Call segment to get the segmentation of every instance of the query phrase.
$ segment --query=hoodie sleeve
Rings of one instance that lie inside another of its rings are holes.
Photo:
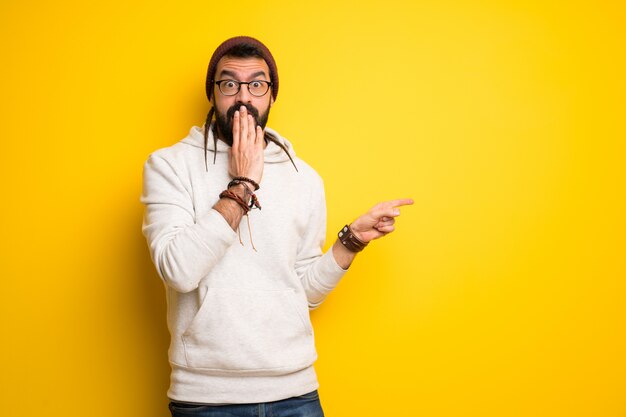
[[[326,231],[326,208],[323,183],[320,179],[312,194],[311,211],[306,231],[299,245],[295,268],[306,294],[310,309],[315,309],[323,302],[326,297],[336,286],[347,270],[342,269],[337,263],[332,253],[332,247],[324,254],[322,250],[324,244]]]
[[[151,155],[144,165],[143,178],[143,192],[140,200],[146,206],[142,230],[147,240],[151,256],[159,274],[167,285],[180,292],[189,292],[197,288],[199,283],[223,256],[228,248],[236,240],[236,234],[220,213],[212,209],[205,213],[195,213],[191,191],[183,185],[181,178],[170,163],[159,156]]]

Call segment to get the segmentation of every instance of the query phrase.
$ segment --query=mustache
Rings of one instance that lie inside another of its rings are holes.
[[[232,122],[234,115],[235,112],[239,110],[241,106],[247,107],[246,108],[248,112],[248,113],[253,114],[252,115],[257,123],[258,123],[259,117],[259,111],[253,106],[249,104],[235,104],[229,108],[226,114],[228,122]]]

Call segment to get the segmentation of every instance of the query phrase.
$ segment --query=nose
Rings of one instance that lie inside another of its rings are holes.
[[[246,84],[241,84],[240,87],[239,91],[237,94],[237,98],[238,102],[245,103],[250,103],[252,95],[250,93],[248,89],[248,85]]]

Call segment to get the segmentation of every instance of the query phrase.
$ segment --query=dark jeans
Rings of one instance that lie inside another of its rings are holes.
[[[313,392],[300,396],[273,402],[254,404],[238,404],[215,406],[186,404],[170,401],[169,408],[173,417],[185,417],[189,416],[206,417],[324,417],[317,391]]]

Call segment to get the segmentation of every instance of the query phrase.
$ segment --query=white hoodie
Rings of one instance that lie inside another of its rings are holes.
[[[298,173],[284,151],[271,141],[264,151],[265,167],[257,196],[263,210],[251,210],[249,217],[256,253],[251,247],[245,216],[240,226],[243,247],[236,233],[213,207],[231,179],[228,173],[228,147],[223,141],[217,141],[217,160],[213,165],[214,149],[212,131],[208,143],[208,173],[205,168],[203,128],[194,126],[187,137],[174,145],[152,153],[144,165],[144,186],[141,200],[146,206],[143,229],[155,265],[166,286],[168,310],[168,326],[171,336],[169,358],[172,369],[169,399],[201,403],[244,403],[273,401],[304,394],[319,388],[312,364],[317,357],[308,309],[316,308],[336,285],[345,272],[336,262],[331,251],[322,252],[326,228],[326,210],[322,179],[312,168],[296,156],[289,142],[270,129],[265,130],[285,145],[298,168]]]

